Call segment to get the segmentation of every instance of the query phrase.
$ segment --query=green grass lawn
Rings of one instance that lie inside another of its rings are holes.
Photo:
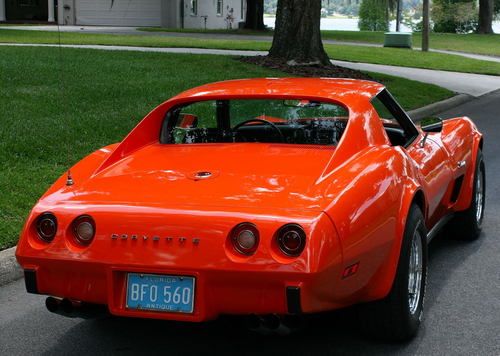
[[[431,33],[430,38],[430,47],[434,49],[458,51],[472,53],[489,55],[500,56],[500,34],[485,35],[471,34],[459,34],[437,33]],[[354,31],[322,31],[323,39],[353,42],[374,43],[383,44],[384,40],[384,32]],[[422,39],[420,33],[413,33],[413,47],[420,47]]]
[[[148,36],[134,35],[116,35],[102,34],[82,33],[60,32],[60,39],[62,44],[114,45],[131,46],[160,47],[185,47],[198,48],[231,49],[268,50],[271,45],[267,42],[241,40],[239,41],[231,40],[217,40],[183,37]],[[59,36],[58,32],[42,31],[14,30],[0,29],[0,42],[9,43],[36,43],[59,44]]]
[[[430,33],[430,44],[433,49],[449,50],[480,54],[500,56],[500,34],[485,35],[471,34]],[[360,31],[354,31],[322,30],[322,38],[328,40],[332,40],[364,43],[383,44],[384,40],[384,32]],[[158,27],[150,27],[148,28],[139,28],[139,30],[149,32],[172,32],[195,33],[235,34],[240,35],[250,35],[273,36],[273,30],[262,31],[240,30],[212,30],[190,29],[170,29]],[[413,47],[420,47],[422,39],[420,33],[413,33]]]
[[[156,105],[185,89],[209,82],[227,79],[270,76],[275,77],[286,76],[280,72],[242,63],[226,56],[194,55],[101,51],[95,50],[19,47],[0,47],[0,148],[0,160],[2,164],[0,181],[0,249],[15,245],[24,219],[32,206],[53,181],[71,165],[97,148],[119,141]],[[438,87],[394,77],[372,74],[375,79],[382,80],[405,107],[411,109],[450,97],[453,93]]]
[[[195,33],[218,34],[229,34],[244,35],[267,36],[273,36],[273,30],[269,29],[261,31],[256,30],[240,29],[186,29],[175,28],[153,27],[139,27],[138,30],[146,32],[160,32],[189,33]]]
[[[437,53],[426,53],[406,49],[384,48],[375,48],[359,46],[339,45],[328,45],[324,45],[331,58],[355,62],[362,62],[410,67],[485,74],[500,75],[500,63],[477,60],[452,55]],[[132,35],[118,35],[71,33],[61,33],[61,44],[88,44],[134,46],[159,47],[181,47],[250,50],[258,50],[265,51],[269,49],[270,43],[261,41],[206,39],[183,37],[148,36]],[[57,32],[12,30],[0,29],[0,42],[13,43],[46,43],[55,44],[59,43],[59,36]]]
[[[360,62],[418,68],[460,72],[485,74],[492,75],[500,75],[500,63],[496,62],[476,60],[454,55],[443,54],[434,52],[422,52],[414,50],[397,48],[376,48],[360,46],[338,45],[324,45],[325,48],[330,58],[335,59],[353,62]]]

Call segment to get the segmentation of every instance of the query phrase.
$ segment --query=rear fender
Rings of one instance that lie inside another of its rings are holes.
[[[404,233],[408,215],[412,205],[415,203],[422,209],[422,213],[426,216],[427,208],[426,199],[418,183],[415,179],[409,178],[404,182],[400,205],[396,225],[394,242],[384,263],[380,267],[377,272],[371,280],[366,289],[366,294],[363,299],[367,301],[382,299],[388,295],[392,287],[394,281],[399,260]]]
[[[442,133],[442,141],[445,148],[449,153],[452,165],[458,170],[459,163],[464,160],[465,164],[464,172],[457,172],[456,176],[460,174],[464,174],[464,179],[458,199],[453,207],[453,211],[462,211],[468,209],[471,203],[472,195],[473,191],[474,175],[476,167],[477,155],[483,140],[482,135],[477,129],[474,123],[468,117],[462,117],[458,118],[450,119],[444,122]]]
[[[326,212],[332,220],[338,232],[343,251],[343,271],[348,270],[350,266],[359,265],[354,276],[341,275],[337,283],[337,300],[352,301],[369,301],[383,298],[388,294],[393,282],[399,257],[406,218],[412,202],[420,188],[416,169],[400,147],[383,146],[365,151],[363,155],[348,163],[336,175],[332,183],[330,195],[334,198]]]

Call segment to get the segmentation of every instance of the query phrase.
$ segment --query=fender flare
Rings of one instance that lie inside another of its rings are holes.
[[[457,211],[462,211],[467,209],[470,207],[472,199],[474,180],[477,162],[478,151],[483,149],[483,136],[477,131],[473,132],[472,152],[470,160],[470,164],[466,172],[465,178],[462,187],[460,195],[457,202],[455,203],[454,210]]]
[[[408,215],[412,204],[415,203],[421,208],[424,216],[424,220],[427,220],[427,200],[423,191],[418,183],[413,178],[409,178],[401,184],[405,187],[402,195],[399,213],[397,219],[394,242],[386,261],[381,265],[379,269],[371,280],[366,289],[367,295],[364,301],[371,301],[385,298],[390,292],[395,278],[400,256],[403,237]]]

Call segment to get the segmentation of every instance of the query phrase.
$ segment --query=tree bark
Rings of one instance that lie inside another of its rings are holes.
[[[478,33],[483,34],[492,34],[493,30],[492,26],[494,9],[494,0],[479,0],[479,22]]]
[[[396,7],[396,32],[400,32],[401,14],[401,0],[397,0]]]
[[[423,0],[423,13],[422,34],[422,51],[428,52],[429,48],[429,31],[430,27],[429,22],[429,0]]]
[[[264,17],[264,0],[247,0],[246,14],[246,18],[244,27],[245,29],[260,30],[264,30],[265,28],[263,17]]]
[[[313,65],[318,64],[327,65],[331,65],[328,56],[325,51],[321,39],[320,25],[321,15],[321,0],[279,0],[277,5],[276,22],[272,46],[269,53],[269,57],[281,59],[285,61],[290,65]]]

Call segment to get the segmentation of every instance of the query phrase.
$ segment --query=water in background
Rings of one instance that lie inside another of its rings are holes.
[[[334,30],[355,31],[359,31],[358,26],[358,18],[343,18],[337,19],[325,18],[321,18],[321,30]],[[275,22],[275,17],[265,17],[264,20],[265,25],[269,27],[274,28]],[[493,22],[493,29],[495,33],[500,33],[500,21]],[[401,24],[401,32],[411,32],[411,29]],[[395,30],[395,21],[391,21],[390,26],[390,30],[393,31]]]

